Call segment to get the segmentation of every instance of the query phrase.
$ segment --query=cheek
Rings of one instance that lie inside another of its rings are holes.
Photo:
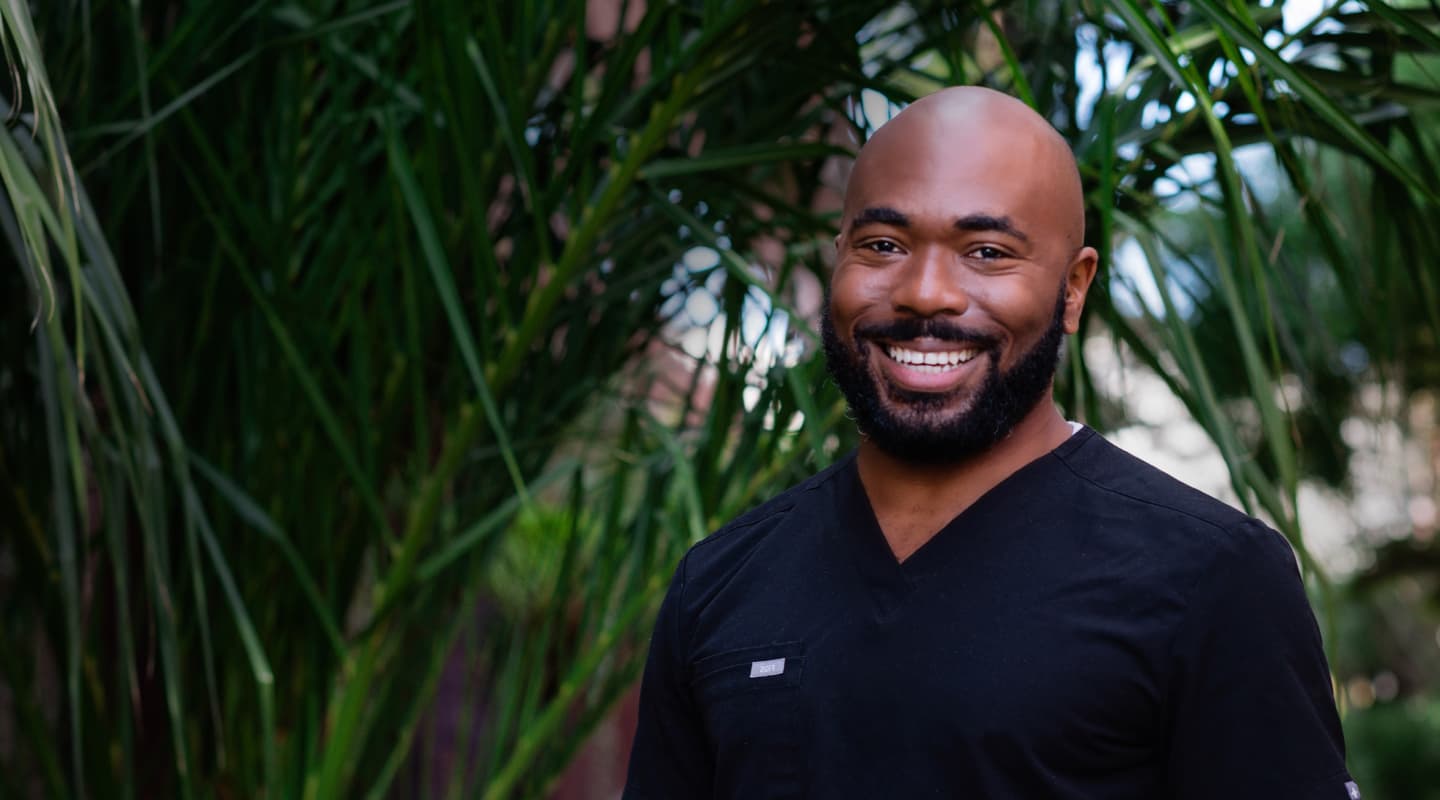
[[[880,271],[843,263],[832,274],[830,290],[830,312],[837,326],[843,330],[857,317],[883,300],[885,292]]]
[[[839,265],[829,280],[829,314],[833,320],[844,336],[854,318],[869,304],[871,292],[860,270]]]
[[[970,281],[965,288],[964,295],[966,302],[965,317],[983,317],[994,323],[1005,324],[1008,328],[1008,321],[1013,318],[1016,307],[1016,298],[1020,295],[1018,283],[1010,277],[984,276],[978,279]]]
[[[1031,343],[1042,336],[1053,320],[1060,286],[1027,279],[988,282],[971,293],[972,307],[983,308],[988,316],[1005,330],[1014,342],[1022,345]]]

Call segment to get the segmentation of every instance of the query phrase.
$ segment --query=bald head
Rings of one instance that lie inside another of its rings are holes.
[[[958,202],[970,198],[974,204],[1003,203],[1007,208],[973,208],[974,213],[1013,219],[1021,213],[1037,235],[1060,237],[1071,252],[1080,247],[1084,239],[1084,211],[1082,186],[1074,158],[1066,141],[1049,123],[1021,101],[990,89],[969,86],[948,88],[919,99],[879,129],[861,150],[847,187],[842,235],[867,206],[874,193],[902,177],[922,177],[949,184],[939,188],[951,191]]]
[[[899,461],[951,463],[985,458],[1005,441],[1027,460],[1059,444],[1070,430],[1048,398],[1065,334],[1078,332],[1085,298],[1097,268],[1097,251],[1084,245],[1083,199],[1075,162],[1065,142],[1044,120],[1018,101],[986,89],[967,88],[942,91],[916,102],[878,131],[860,154],[850,180],[822,335],[831,372],[873,445]]]

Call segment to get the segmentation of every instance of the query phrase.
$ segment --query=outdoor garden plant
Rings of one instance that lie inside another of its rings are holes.
[[[1303,556],[1332,648],[1347,597],[1308,556],[1295,498],[1303,480],[1344,485],[1349,448],[1340,432],[1363,386],[1385,387],[1385,415],[1408,419],[1410,399],[1440,389],[1440,245],[1436,110],[1440,95],[1440,19],[1433,5],[1346,1],[1301,20],[1277,3],[1035,0],[971,4],[651,0],[130,2],[0,0],[0,36],[11,68],[0,135],[0,225],[7,247],[0,308],[0,797],[541,797],[637,676],[658,599],[680,554],[713,526],[844,452],[855,436],[819,359],[816,331],[843,170],[889,109],[947,84],[987,84],[1030,102],[1073,142],[1086,182],[1090,238],[1102,255],[1085,336],[1105,338],[1167,384],[1221,452],[1239,502],[1271,519]],[[1124,399],[1105,394],[1078,346],[1058,388],[1068,414],[1103,429],[1125,422]],[[1121,245],[1142,256],[1117,269]]]

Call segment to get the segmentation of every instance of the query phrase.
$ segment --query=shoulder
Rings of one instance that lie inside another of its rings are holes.
[[[1289,541],[1265,523],[1186,484],[1120,448],[1088,428],[1055,453],[1079,486],[1073,500],[1082,516],[1098,518],[1156,554],[1186,568],[1192,579],[1238,561],[1249,562],[1253,568],[1280,568],[1293,575],[1299,573]]]
[[[788,521],[798,517],[807,517],[833,497],[833,482],[843,470],[849,467],[854,457],[853,453],[840,459],[829,467],[736,517],[691,547],[685,559],[692,569],[723,560],[729,555],[756,547]]]
[[[1087,429],[1076,435],[1073,446],[1059,448],[1055,453],[1073,475],[1093,491],[1104,496],[1109,502],[1127,507],[1144,518],[1190,519],[1199,526],[1223,529],[1238,526],[1254,520],[1246,514],[1190,486],[1113,444],[1093,430]]]
[[[1192,488],[1087,430],[1076,436],[1086,438],[1056,452],[1077,481],[1067,500],[1091,529],[1092,541],[1101,540],[1133,558],[1127,562],[1129,573],[1147,576],[1171,598],[1180,616],[1171,640],[1176,653],[1192,659],[1223,651],[1216,637],[1225,638],[1229,645],[1247,647],[1308,664],[1324,657],[1294,548],[1284,536],[1264,522]]]

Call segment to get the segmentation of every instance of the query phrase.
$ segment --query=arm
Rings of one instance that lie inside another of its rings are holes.
[[[1219,555],[1192,590],[1186,619],[1175,640],[1170,702],[1169,795],[1180,800],[1207,798],[1286,800],[1352,800],[1344,759],[1344,745],[1321,641],[1289,544],[1277,533],[1254,521],[1232,534],[1228,549]]]
[[[686,561],[682,559],[659,612],[642,680],[637,728],[630,759],[624,800],[669,800],[674,797],[701,800],[710,797],[714,769],[713,758],[698,709],[689,690],[688,679],[687,639],[682,630],[682,610]]]

